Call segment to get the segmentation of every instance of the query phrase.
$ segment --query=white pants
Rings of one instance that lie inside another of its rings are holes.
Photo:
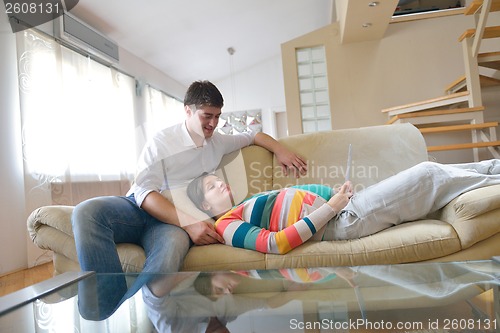
[[[371,285],[372,278],[382,281],[384,286],[394,286],[403,293],[407,291],[416,295],[420,295],[436,299],[443,299],[449,297],[463,291],[467,294],[472,295],[481,293],[482,286],[487,285],[493,286],[500,284],[498,276],[500,269],[486,262],[450,262],[446,263],[432,263],[413,265],[372,265],[353,267],[352,269],[359,274],[356,278],[359,282],[361,288],[365,285]]]
[[[460,194],[482,187],[500,184],[500,160],[496,159],[474,163],[446,165],[430,162],[423,162],[356,193],[345,208],[332,220],[328,224],[323,239],[328,240],[354,239],[370,235],[401,223],[421,219],[443,207]]]

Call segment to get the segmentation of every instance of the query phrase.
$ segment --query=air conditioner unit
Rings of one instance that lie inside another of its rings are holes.
[[[113,41],[95,29],[69,13],[65,13],[58,18],[54,20],[54,37],[62,43],[94,55],[109,63],[117,63],[119,60],[119,46]]]

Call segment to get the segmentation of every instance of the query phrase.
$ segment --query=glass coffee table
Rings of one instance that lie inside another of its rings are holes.
[[[49,280],[0,298],[0,332],[257,332],[500,332],[500,311],[499,306],[500,264],[492,260],[442,263],[426,263],[349,267],[213,272],[182,272],[175,274],[97,274],[90,272],[71,272],[59,275]]]

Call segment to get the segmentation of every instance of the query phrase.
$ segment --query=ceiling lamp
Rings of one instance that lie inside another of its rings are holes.
[[[233,104],[233,110],[236,110],[236,87],[234,71],[234,65],[233,56],[235,52],[235,50],[233,47],[229,47],[228,46],[227,51],[229,55],[230,77],[232,94]]]
[[[379,5],[380,3],[378,1],[375,1],[368,3],[368,6],[371,7],[375,7]],[[372,25],[372,23],[366,22],[367,23],[363,23],[362,26],[364,28],[370,28]]]

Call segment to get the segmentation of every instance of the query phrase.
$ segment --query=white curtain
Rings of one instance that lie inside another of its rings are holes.
[[[142,299],[142,291],[140,291],[124,302],[116,312],[107,319],[100,321],[92,321],[83,319],[79,314],[77,297],[66,298],[66,294],[56,300],[57,294],[51,295],[52,299],[46,299],[38,300],[33,303],[33,322],[24,324],[28,331],[44,333],[90,332],[115,333],[147,333],[154,332],[154,328],[147,315],[147,310]]]
[[[136,95],[136,79],[58,44],[54,39],[34,30],[25,30],[17,34],[19,81],[23,142],[25,201],[27,215],[39,207],[49,205],[75,205],[88,198],[104,195],[125,195],[134,177],[137,158],[145,141],[154,131],[184,120],[183,103],[154,88],[146,86],[144,93]],[[28,260],[35,265],[50,259],[47,253],[28,243]]]
[[[57,204],[75,204],[89,197],[97,195],[120,194],[133,178],[136,163],[134,110],[135,80],[131,77],[62,46],[53,40],[32,30],[26,30],[17,36],[23,142],[24,167],[29,194],[35,194],[39,191],[57,192]],[[91,188],[87,184],[101,182],[98,193],[86,193],[77,186],[84,184],[84,188]]]
[[[147,85],[144,89],[146,104],[145,120],[144,124],[146,129],[146,137],[148,138],[157,131],[181,122],[185,120],[185,114],[183,102],[181,102],[174,98],[169,96],[163,92]]]

